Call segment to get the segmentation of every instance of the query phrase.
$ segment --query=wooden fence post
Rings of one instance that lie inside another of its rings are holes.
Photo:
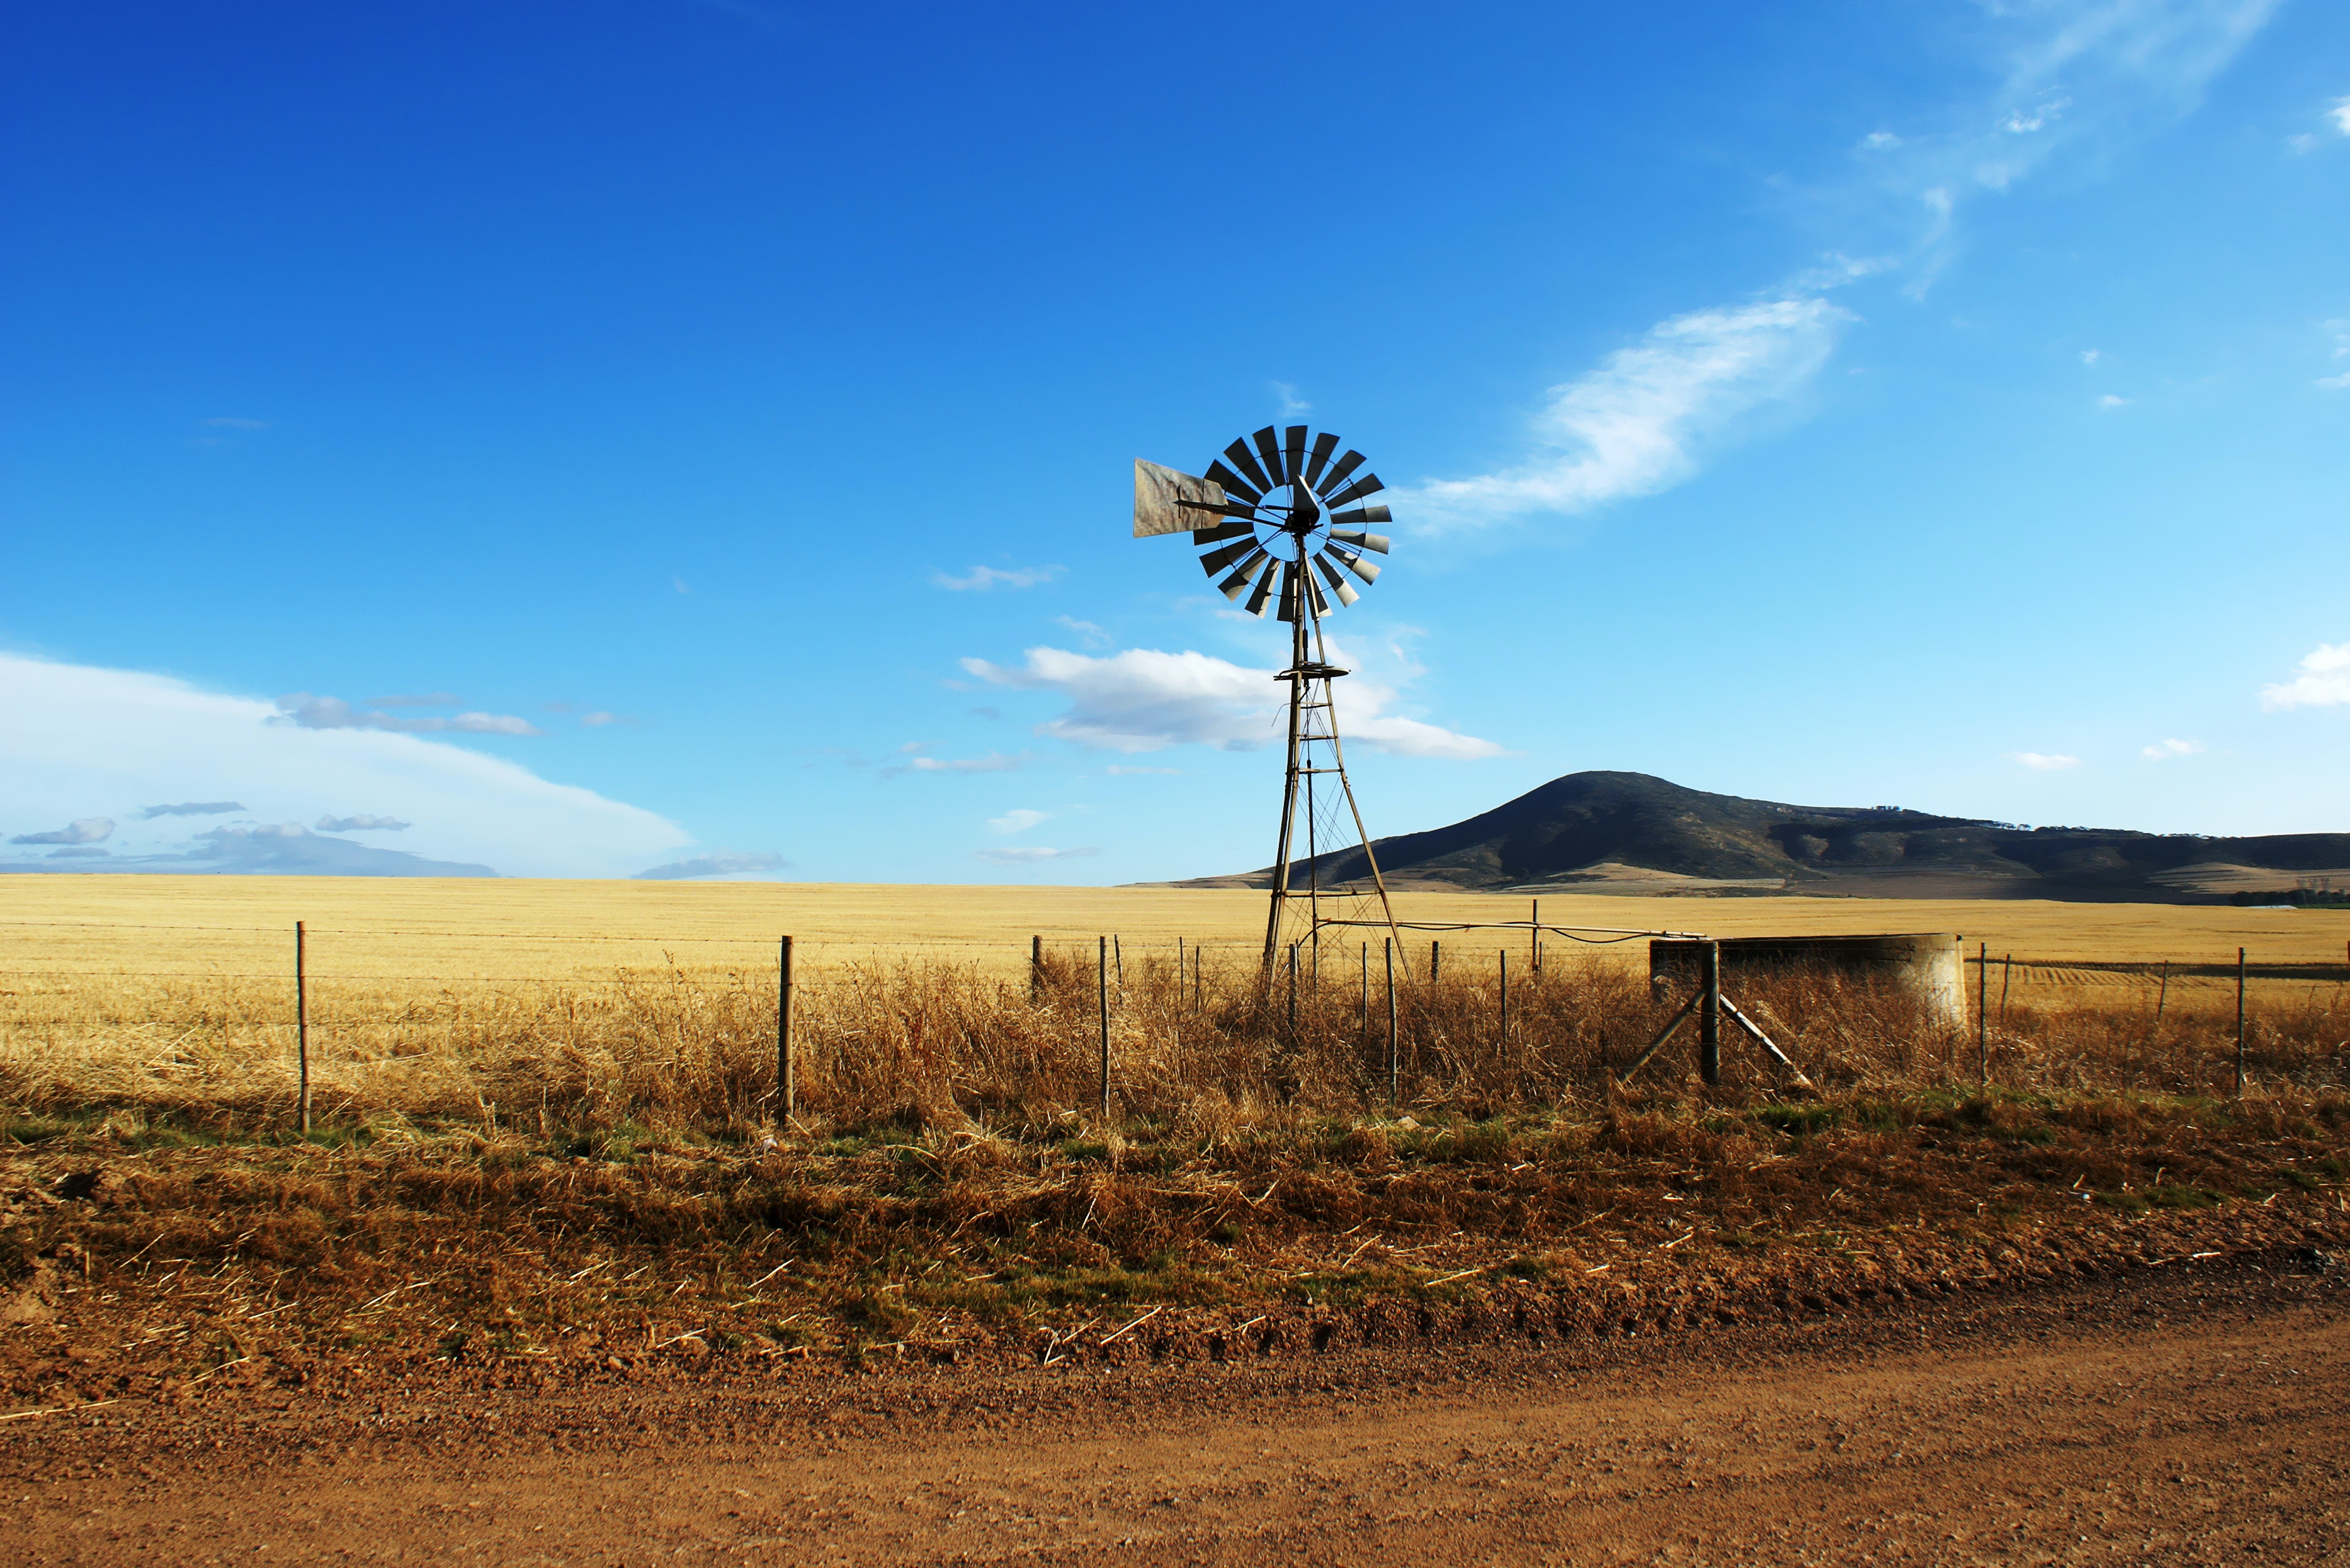
[[[1700,1070],[1704,1082],[1710,1086],[1719,1085],[1721,1078],[1721,982],[1719,941],[1709,941],[1704,944],[1702,955],[1702,1004],[1700,1017]]]
[[[299,1131],[307,1137],[312,1128],[310,1075],[307,1035],[307,982],[304,922],[297,920],[296,927],[296,962],[297,1032],[297,1060],[299,1078]]]
[[[1980,944],[1978,969],[1978,1035],[1979,1083],[1987,1087],[1988,1075],[1988,1040],[1987,942]]]
[[[1110,1072],[1109,938],[1100,937],[1097,962],[1097,993],[1099,1015],[1099,1110],[1104,1119],[1108,1116],[1110,1103]]]
[[[2012,978],[2012,954],[2003,956],[2002,968],[2002,1000],[1999,1017],[2002,1029],[2005,1025],[2008,1005],[2009,990]]]
[[[1031,962],[1031,1002],[1033,1005],[1041,1000],[1044,977],[1044,959],[1042,935],[1033,935],[1032,940]]]
[[[1539,973],[1542,967],[1541,929],[1539,916],[1539,898],[1532,900],[1530,944],[1530,964],[1533,972]]]
[[[1430,983],[1431,988],[1435,987],[1440,980],[1440,941],[1432,939],[1430,944]]]
[[[1498,953],[1499,964],[1498,993],[1499,999],[1499,1044],[1503,1054],[1506,1060],[1510,1038],[1509,1023],[1508,950],[1503,948]]]
[[[777,1076],[779,1099],[786,1128],[795,1114],[796,1089],[792,1023],[795,992],[794,958],[794,938],[786,934],[779,940],[779,995],[777,1030]]]

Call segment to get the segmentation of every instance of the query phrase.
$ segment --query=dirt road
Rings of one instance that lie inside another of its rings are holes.
[[[122,1405],[0,1426],[10,1557],[22,1562],[1043,1563],[2350,1563],[2350,1295],[2342,1273],[2277,1257],[2196,1271],[2189,1265],[2042,1293],[1900,1305],[1771,1328],[1701,1329],[1654,1338],[1279,1357],[1236,1366],[800,1373],[760,1383],[732,1376],[522,1391],[486,1376],[336,1398],[304,1390],[225,1390],[182,1406]]]

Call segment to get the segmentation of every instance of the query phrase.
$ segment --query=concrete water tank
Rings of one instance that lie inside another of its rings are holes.
[[[1794,969],[1829,972],[1900,987],[1918,996],[1933,1020],[1962,1027],[1970,1022],[1962,940],[1954,933],[1725,938],[1719,940],[1724,990],[1735,1002],[1739,981]],[[1684,994],[1696,983],[1701,966],[1702,941],[1666,938],[1650,942],[1651,983]]]

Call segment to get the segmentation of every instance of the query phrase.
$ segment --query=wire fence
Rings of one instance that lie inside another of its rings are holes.
[[[484,930],[460,926],[280,928],[191,923],[0,920],[0,1107],[16,1116],[110,1106],[282,1121],[315,1090],[323,1119],[450,1116],[527,1128],[654,1116],[743,1128],[782,1121],[780,937]],[[1568,947],[1564,929],[1448,923],[1409,932],[1392,954],[1383,934],[1346,932],[1266,971],[1246,945],[1005,933],[1000,944],[798,944],[799,1105],[815,1118],[999,1113],[1048,1119],[1102,1106],[1164,1118],[1392,1104],[1465,1113],[1609,1094],[1683,998],[1650,985],[1642,932],[1591,933],[1614,945]],[[1733,1062],[1732,1083],[1752,1092],[1985,1081],[2034,1088],[2137,1087],[2225,1094],[2241,1038],[2254,1075],[2310,1085],[2338,1083],[2350,1018],[2350,965],[2198,957],[2120,961],[1995,953],[1970,952],[1963,1025],[1898,993],[1821,975],[1794,975],[1737,993],[1786,1063],[1757,1051]],[[1680,1084],[1691,1063],[1669,1051],[1641,1081]]]

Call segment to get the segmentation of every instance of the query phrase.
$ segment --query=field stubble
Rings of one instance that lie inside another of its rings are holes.
[[[1,1370],[19,1399],[71,1401],[383,1365],[515,1365],[609,1376],[713,1355],[771,1367],[813,1356],[1180,1357],[1392,1335],[1638,1332],[2233,1251],[2340,1244],[2348,1013],[2327,986],[2261,992],[2247,1033],[2252,1093],[2233,1102],[2232,1011],[2179,987],[2157,1022],[2149,996],[2010,998],[1979,1086],[1973,1033],[1929,1021],[1904,993],[1792,971],[1739,994],[1814,1081],[1803,1089],[1732,1033],[1723,1087],[1696,1082],[1688,1034],[1629,1082],[1617,1075],[1678,1005],[1616,955],[1550,953],[1538,977],[1514,967],[1506,1033],[1492,965],[1449,952],[1444,980],[1399,987],[1393,1106],[1383,985],[1343,961],[1289,995],[1232,958],[1176,969],[1171,941],[1128,952],[1112,996],[1113,1113],[1096,1113],[1100,1020],[1092,952],[1058,942],[1038,983],[989,964],[883,955],[816,968],[795,1007],[803,1116],[775,1122],[775,984],[766,965],[678,962],[454,985],[343,974],[321,985],[311,1018],[318,1133],[292,1137],[293,1034],[285,981],[221,973],[16,981],[0,1036],[7,1167],[0,1211],[0,1310],[23,1325]]]

